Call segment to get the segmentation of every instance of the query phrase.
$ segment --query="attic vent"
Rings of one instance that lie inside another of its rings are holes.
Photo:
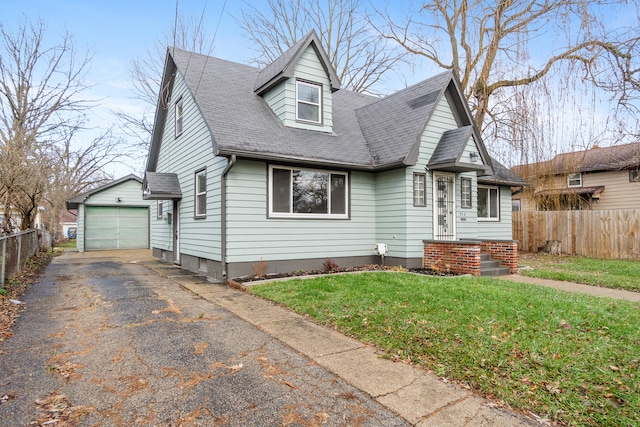
[[[414,109],[422,107],[428,105],[432,103],[437,99],[439,92],[438,90],[426,94],[418,97],[411,100],[407,102],[410,108]]]

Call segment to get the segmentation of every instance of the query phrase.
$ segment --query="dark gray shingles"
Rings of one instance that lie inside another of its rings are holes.
[[[274,159],[324,162],[371,169],[374,164],[362,134],[358,137],[357,126],[349,110],[371,101],[370,97],[351,96],[341,91],[334,93],[334,104],[333,133],[328,133],[286,128],[272,112],[263,99],[253,92],[253,84],[259,72],[256,68],[223,60],[176,49],[172,54],[178,68],[184,76],[217,145],[217,154],[244,154]]]
[[[473,130],[473,126],[464,126],[459,128],[444,132],[440,140],[429,161],[428,165],[431,166],[444,163],[457,162],[459,161],[465,148],[471,137]]]
[[[143,199],[147,200],[182,199],[182,194],[177,174],[173,173],[166,173],[146,172],[144,182],[144,186]]]
[[[516,186],[520,186],[525,185],[525,180],[520,177],[507,168],[499,162],[493,158],[491,158],[492,166],[493,164],[494,175],[478,176],[478,183],[487,184],[501,185]]]
[[[331,67],[329,59],[322,48],[316,32],[313,30],[288,49],[260,72],[255,80],[254,91],[258,94],[262,94],[282,80],[291,77],[298,58],[301,54],[308,46],[312,45],[320,57],[326,72],[331,82],[332,91],[338,90],[340,86],[339,78],[335,72]]]
[[[363,133],[370,147],[372,155],[377,165],[394,164],[404,162],[411,153],[416,151],[415,147],[420,141],[420,137],[437,104],[452,77],[451,72],[447,71],[402,90],[361,108],[356,113]]]

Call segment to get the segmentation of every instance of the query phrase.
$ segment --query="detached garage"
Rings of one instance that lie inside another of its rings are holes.
[[[80,252],[96,250],[129,249],[143,249],[149,247],[149,201],[142,200],[142,179],[134,175],[129,175],[110,183],[79,195],[67,201],[67,209],[77,209],[78,215],[77,220],[78,224],[76,245]]]

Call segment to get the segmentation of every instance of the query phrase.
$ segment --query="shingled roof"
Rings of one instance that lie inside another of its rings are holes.
[[[332,94],[333,127],[332,134],[285,127],[256,92],[280,77],[296,55],[310,45],[318,42],[314,33],[299,42],[271,65],[263,70],[253,67],[174,48],[168,50],[162,86],[169,84],[177,70],[182,75],[212,135],[212,149],[215,155],[244,157],[263,160],[295,162],[300,164],[356,170],[383,170],[416,164],[421,136],[432,115],[439,100],[449,91],[455,99],[463,96],[452,71],[447,71],[383,98],[378,98],[341,89]],[[155,172],[163,128],[155,126],[146,171]],[[471,125],[471,118],[462,98],[452,104]],[[492,165],[475,127],[473,131],[486,163]],[[163,123],[167,111],[158,107],[156,114],[156,123]]]
[[[592,149],[560,154],[556,155],[552,160],[522,165],[513,167],[514,172],[529,179],[532,179],[537,176],[554,175],[561,175],[569,173],[585,172],[614,171],[640,167],[640,142],[606,147],[600,147],[596,146]]]

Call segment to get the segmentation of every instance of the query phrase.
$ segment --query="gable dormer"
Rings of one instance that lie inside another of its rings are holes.
[[[331,133],[332,129],[332,93],[340,88],[340,82],[335,71],[332,66],[326,53],[322,47],[315,31],[311,31],[308,35],[295,44],[260,72],[255,82],[254,93],[261,96],[286,127],[296,128]]]

